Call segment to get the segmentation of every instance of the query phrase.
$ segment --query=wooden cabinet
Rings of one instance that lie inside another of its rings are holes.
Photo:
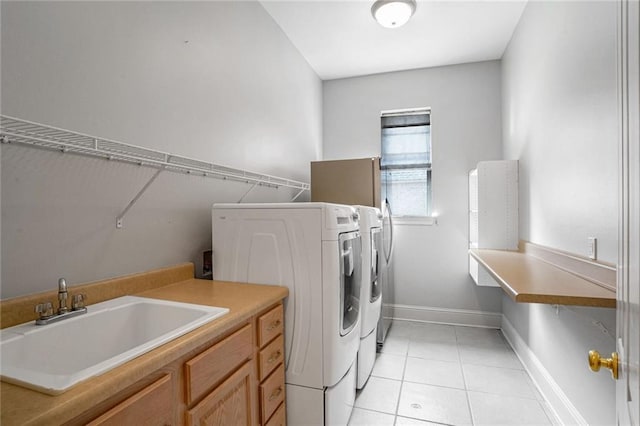
[[[283,312],[282,304],[258,317],[258,343],[259,347],[258,366],[260,385],[260,421],[261,425],[274,424],[286,424],[284,411],[285,391],[284,361]],[[279,413],[275,419],[275,413]]]
[[[259,378],[262,381],[274,370],[281,364],[284,358],[283,349],[284,343],[283,336],[279,335],[277,338],[260,350],[258,358]]]
[[[159,370],[101,404],[75,418],[68,424],[111,425],[215,425],[253,426],[260,425],[286,425],[284,364],[283,305],[279,303],[238,324],[219,338],[192,351],[178,359],[174,360]]]
[[[205,397],[202,401],[186,412],[186,422],[187,426],[198,425],[221,425],[250,426],[254,424],[252,417],[253,409],[252,385],[254,381],[254,369],[251,362],[246,362],[242,367]]]
[[[260,388],[260,403],[262,423],[266,424],[272,415],[284,401],[285,392],[284,371],[284,367],[281,363],[274,373],[261,383]]]
[[[267,343],[277,336],[282,334],[284,325],[283,314],[283,309],[282,305],[279,305],[258,318],[258,344],[261,348]]]
[[[251,357],[253,353],[252,330],[251,325],[247,325],[239,330],[188,361],[185,364],[186,396],[187,404],[191,404],[202,397],[238,366]]]
[[[285,405],[281,404],[274,414],[271,417],[265,426],[286,426],[286,418]]]
[[[283,333],[284,329],[283,306],[279,304],[264,313],[257,316],[254,329],[250,323],[200,353],[185,363],[186,398],[187,404],[186,425],[251,425],[258,424],[266,425],[278,410],[280,410],[274,424],[286,424],[285,417],[284,340]]]
[[[257,423],[255,406],[257,402],[255,384],[255,361],[252,360],[255,348],[253,341],[253,329],[252,324],[247,324],[239,330],[192,358],[185,363],[186,400],[187,400],[186,425],[224,425],[251,426]]]
[[[104,426],[109,425],[118,426],[127,424],[146,425],[172,425],[174,417],[174,409],[175,405],[173,399],[172,379],[170,374],[166,374],[150,385],[125,400],[94,420],[88,423],[88,426]]]

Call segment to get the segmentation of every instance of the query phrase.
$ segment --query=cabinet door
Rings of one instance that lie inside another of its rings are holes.
[[[258,318],[258,344],[261,348],[277,336],[283,333],[284,320],[283,315],[283,305],[279,305]]]
[[[276,411],[268,421],[265,426],[286,426],[286,416],[285,405],[283,402],[278,408]]]
[[[279,335],[275,340],[260,351],[258,356],[259,376],[260,381],[264,380],[284,359],[284,341],[282,335]]]
[[[187,403],[191,404],[207,393],[226,376],[251,357],[253,350],[252,336],[253,330],[250,324],[241,329],[185,363],[185,371],[187,383]]]
[[[254,380],[253,365],[251,361],[245,364],[193,408],[186,413],[186,425],[230,425],[239,426],[244,425],[248,426],[253,424],[252,415],[252,384]]]
[[[167,374],[158,380],[114,407],[87,425],[89,426],[106,425],[112,425],[116,426],[129,424],[142,425],[171,425],[174,423],[173,414],[173,408],[175,405],[173,399],[171,374]]]
[[[283,364],[280,364],[279,368],[268,378],[260,385],[261,410],[262,422],[264,425],[274,412],[285,400],[285,376]]]

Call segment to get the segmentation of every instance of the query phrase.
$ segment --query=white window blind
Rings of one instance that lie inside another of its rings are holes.
[[[382,183],[382,196],[390,201],[395,216],[422,217],[431,216],[431,169],[432,165],[431,144],[430,110],[424,109],[411,111],[382,113],[381,117],[382,153],[381,157]]]

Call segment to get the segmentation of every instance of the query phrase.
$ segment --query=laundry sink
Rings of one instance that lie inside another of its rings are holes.
[[[32,322],[0,330],[0,374],[3,381],[19,384],[50,394],[62,393],[78,382],[103,373],[151,350],[227,313],[227,308],[198,305],[132,296],[126,296],[88,306],[89,313],[48,325],[37,326]]]

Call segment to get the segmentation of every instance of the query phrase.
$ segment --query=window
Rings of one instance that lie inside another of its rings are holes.
[[[420,217],[431,216],[431,144],[430,113],[429,109],[393,112],[383,112],[381,116],[381,153],[381,175],[382,197],[388,199],[395,216],[407,216]]]

